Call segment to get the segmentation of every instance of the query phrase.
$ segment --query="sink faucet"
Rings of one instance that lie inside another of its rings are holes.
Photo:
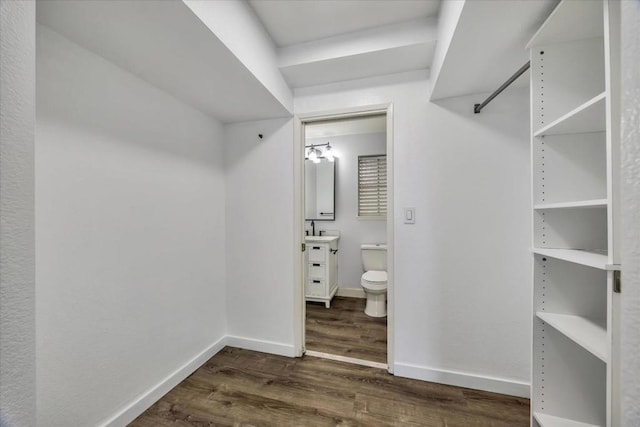
[[[312,228],[312,236],[315,236],[315,224],[313,220],[311,220],[311,224],[310,224]]]

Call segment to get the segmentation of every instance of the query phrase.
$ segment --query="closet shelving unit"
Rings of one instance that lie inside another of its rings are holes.
[[[616,78],[619,43],[617,38],[619,7],[615,0],[573,1],[565,0],[559,4],[529,43],[531,58],[531,140],[532,170],[534,285],[533,294],[532,427],[568,427],[611,426],[616,424],[617,411],[615,338],[617,334],[614,283],[619,266],[618,231],[618,112],[616,105],[619,90]]]

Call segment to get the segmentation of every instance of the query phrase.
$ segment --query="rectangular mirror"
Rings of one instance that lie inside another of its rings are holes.
[[[306,220],[319,221],[317,220],[331,221],[335,220],[335,169],[336,161],[331,162],[325,158],[320,158],[320,163],[315,163],[310,159],[305,160],[305,214]]]

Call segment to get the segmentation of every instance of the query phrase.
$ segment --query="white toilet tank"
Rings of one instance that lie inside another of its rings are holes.
[[[370,271],[374,270],[381,271],[386,271],[387,267],[387,244],[361,244],[362,263],[365,271]]]

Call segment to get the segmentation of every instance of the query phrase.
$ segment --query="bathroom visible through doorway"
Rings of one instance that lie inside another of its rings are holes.
[[[330,358],[392,370],[393,302],[393,152],[392,105],[387,105],[348,111],[312,114],[298,117],[296,160],[297,219],[296,234],[300,239],[302,251],[297,263],[299,282],[296,290],[297,334],[298,353]]]

